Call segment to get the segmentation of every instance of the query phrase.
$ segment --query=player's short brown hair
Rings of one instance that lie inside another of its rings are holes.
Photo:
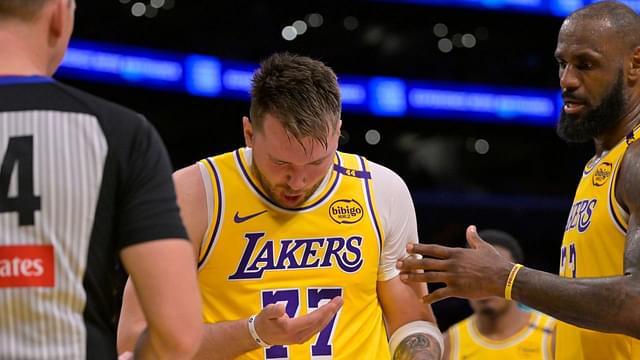
[[[340,94],[336,75],[330,68],[323,63],[308,57],[295,55],[287,53],[276,53],[263,61],[259,69],[254,75],[252,82],[250,115],[252,123],[257,131],[261,130],[265,114],[269,114],[279,119],[286,131],[299,141],[306,137],[310,137],[326,147],[328,135],[335,131],[341,115],[341,105]]]

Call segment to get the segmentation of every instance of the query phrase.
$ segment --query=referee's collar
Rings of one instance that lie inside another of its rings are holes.
[[[53,82],[54,80],[50,77],[38,75],[21,76],[15,75],[0,75],[0,85],[20,84],[31,83],[44,83]]]

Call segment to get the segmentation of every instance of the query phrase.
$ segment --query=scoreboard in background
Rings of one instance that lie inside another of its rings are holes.
[[[373,76],[359,76],[338,74],[344,111],[386,117],[405,117],[431,119],[435,118],[500,123],[516,123],[547,126],[555,125],[561,101],[558,91],[552,90],[502,87]],[[212,56],[196,54],[183,54],[111,44],[73,40],[57,73],[56,77],[84,80],[186,93],[194,96],[248,100],[253,73],[259,64],[221,59]]]

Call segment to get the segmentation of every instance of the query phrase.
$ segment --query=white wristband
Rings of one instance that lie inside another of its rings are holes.
[[[418,333],[422,333],[430,336],[434,338],[440,347],[440,358],[442,357],[444,350],[444,340],[441,332],[433,323],[425,321],[413,321],[402,326],[393,333],[389,340],[389,344],[392,358],[393,358],[397,347],[402,341],[410,335]]]
[[[270,347],[271,345],[262,340],[257,333],[255,327],[255,321],[256,315],[252,315],[248,320],[248,327],[250,334],[257,344],[263,347]]]

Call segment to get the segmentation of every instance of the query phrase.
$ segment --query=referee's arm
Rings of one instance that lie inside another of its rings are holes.
[[[194,251],[181,220],[168,156],[159,135],[147,121],[139,117],[137,122],[133,119],[126,124],[132,127],[117,139],[130,137],[130,141],[114,145],[114,152],[120,166],[117,172],[121,181],[120,191],[116,197],[119,211],[116,219],[121,258],[131,280],[129,295],[138,295],[137,309],[144,318],[144,325],[130,328],[136,333],[122,334],[128,327],[119,324],[119,351],[135,351],[136,358],[163,359],[185,359],[193,357],[200,343],[203,331],[200,294],[198,289]],[[126,320],[126,311],[123,307],[121,320]],[[120,339],[131,339],[121,347]]]

